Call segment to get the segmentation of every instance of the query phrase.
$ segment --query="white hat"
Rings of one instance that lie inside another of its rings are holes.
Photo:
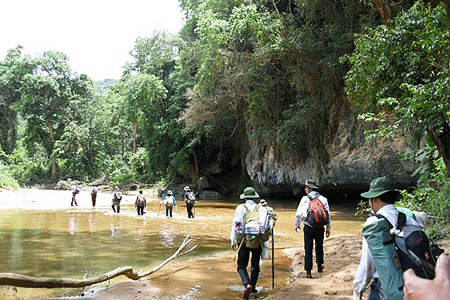
[[[425,212],[421,212],[415,211],[412,213],[414,213],[416,220],[420,227],[424,228],[425,227],[429,217]]]

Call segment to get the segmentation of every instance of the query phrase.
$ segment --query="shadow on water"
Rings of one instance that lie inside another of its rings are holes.
[[[100,195],[96,209],[89,207],[88,194],[82,194],[77,200],[80,206],[75,208],[61,208],[46,210],[41,207],[34,209],[30,206],[26,209],[0,209],[0,271],[40,277],[51,277],[80,278],[94,276],[107,272],[121,266],[132,266],[136,269],[148,270],[154,267],[173,254],[188,233],[192,232],[193,244],[199,244],[194,251],[172,262],[150,277],[152,284],[160,288],[162,299],[234,299],[241,294],[242,288],[236,270],[235,252],[230,250],[229,237],[231,222],[237,202],[229,200],[217,201],[200,200],[195,207],[196,219],[188,219],[184,204],[179,202],[173,218],[166,218],[165,211],[155,199],[150,199],[145,216],[138,217],[134,208],[134,195],[123,200],[121,214],[112,214],[110,206],[110,195]],[[294,215],[299,200],[277,200],[268,202],[278,214],[278,225],[275,229],[276,253],[275,251],[276,287],[284,286],[286,278],[290,276],[290,260],[281,250],[285,248],[302,246],[303,235],[294,232]],[[356,202],[347,201],[337,202],[330,201],[333,228],[332,235],[359,233],[362,221],[354,216]],[[16,297],[40,296],[44,297],[77,295],[80,289],[31,289],[19,288]],[[259,284],[262,293],[271,289],[271,260],[262,262]],[[0,295],[11,296],[11,290],[6,287],[0,288]],[[124,278],[112,279],[113,283],[128,280]],[[105,287],[106,283],[93,288]]]

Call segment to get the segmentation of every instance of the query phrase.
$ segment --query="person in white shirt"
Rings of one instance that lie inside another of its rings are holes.
[[[391,180],[387,177],[379,177],[372,180],[371,182],[369,191],[361,194],[361,196],[369,200],[369,204],[375,214],[384,216],[393,227],[397,227],[398,221],[398,211],[394,204],[398,198],[399,194]],[[358,300],[362,299],[364,293],[369,284],[371,289],[367,299],[372,300],[387,299],[383,292],[380,280],[367,242],[365,238],[363,238],[360,262],[357,269],[353,283],[353,299]],[[378,217],[372,214],[366,221],[364,226],[366,226],[377,221]],[[417,224],[412,218],[407,217],[406,224]]]
[[[172,218],[173,214],[173,209],[174,207],[177,208],[176,199],[173,195],[173,192],[170,190],[168,190],[167,194],[161,204],[165,205],[166,209],[166,217],[168,218]]]
[[[306,180],[305,189],[307,195],[302,197],[296,212],[296,219],[295,223],[297,232],[300,232],[300,223],[303,223],[304,240],[305,262],[304,268],[306,272],[306,278],[312,278],[311,271],[313,267],[313,258],[312,254],[314,243],[315,242],[316,263],[317,263],[319,273],[323,272],[324,268],[324,252],[323,248],[324,232],[324,226],[314,227],[308,222],[307,218],[309,206],[311,199],[315,199],[318,198],[323,205],[328,215],[328,222],[326,225],[326,237],[329,238],[331,231],[331,224],[329,204],[327,199],[313,189],[319,189],[314,180]]]
[[[237,239],[237,233],[244,233],[244,218],[247,212],[252,212],[258,206],[258,223],[260,232],[263,233],[270,229],[269,220],[266,208],[263,206],[255,203],[256,200],[260,198],[255,189],[248,186],[240,196],[240,199],[245,200],[245,203],[239,204],[236,208],[235,215],[233,219],[232,226],[230,233],[231,248],[238,251],[237,271],[244,286],[244,290],[243,299],[248,299],[251,293],[257,291],[256,286],[260,271],[260,259],[262,250],[261,241],[257,248],[250,248],[246,246],[245,237],[238,246]],[[250,279],[247,270],[248,263],[251,255],[251,260]]]

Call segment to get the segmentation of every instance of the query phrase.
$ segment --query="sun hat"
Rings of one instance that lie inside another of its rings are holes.
[[[244,190],[243,194],[240,195],[240,199],[254,199],[259,198],[259,196],[255,189],[252,187],[246,187]]]
[[[190,191],[190,187],[189,186],[185,186],[184,189],[184,191]]]
[[[266,200],[262,199],[261,199],[259,203],[262,207],[263,206],[267,205],[267,204]]]
[[[389,178],[385,176],[381,177],[378,177],[372,180],[370,184],[370,188],[369,191],[362,193],[361,196],[365,198],[375,198],[385,193],[392,191],[398,191],[395,188],[393,181]]]
[[[313,188],[318,189],[318,186],[317,186],[315,181],[313,180],[306,180],[305,185],[309,187],[315,189]]]

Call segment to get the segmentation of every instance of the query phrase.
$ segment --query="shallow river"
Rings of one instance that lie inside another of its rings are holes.
[[[195,250],[171,262],[162,269],[150,276],[151,284],[161,289],[161,299],[237,299],[243,289],[236,271],[235,252],[230,249],[228,237],[237,200],[210,201],[206,200],[197,201],[195,208],[195,219],[188,219],[184,203],[178,202],[179,206],[172,219],[166,218],[164,209],[157,199],[149,199],[145,216],[137,216],[134,206],[135,194],[124,195],[120,214],[113,214],[111,207],[111,193],[99,193],[96,207],[92,208],[89,192],[81,191],[77,197],[78,207],[70,207],[70,191],[19,190],[14,192],[0,192],[0,272],[17,273],[40,277],[62,277],[79,279],[98,275],[122,266],[132,266],[136,269],[148,270],[158,265],[175,251],[188,233],[192,232],[193,244],[199,244]],[[278,215],[278,222],[275,228],[275,287],[283,287],[290,274],[289,267],[291,261],[282,250],[301,245],[303,235],[294,231],[294,217],[298,200],[280,200],[268,201]],[[329,199],[332,223],[332,236],[359,233],[363,221],[354,216],[356,203]],[[45,297],[56,296],[77,296],[81,289],[34,289],[20,288],[16,291],[9,287],[0,287],[0,299],[10,299],[37,296]],[[258,284],[261,294],[271,290],[271,260],[262,261],[262,269]],[[106,287],[106,283],[85,289],[86,294],[92,289]],[[127,281],[125,277],[112,279],[112,283]]]

